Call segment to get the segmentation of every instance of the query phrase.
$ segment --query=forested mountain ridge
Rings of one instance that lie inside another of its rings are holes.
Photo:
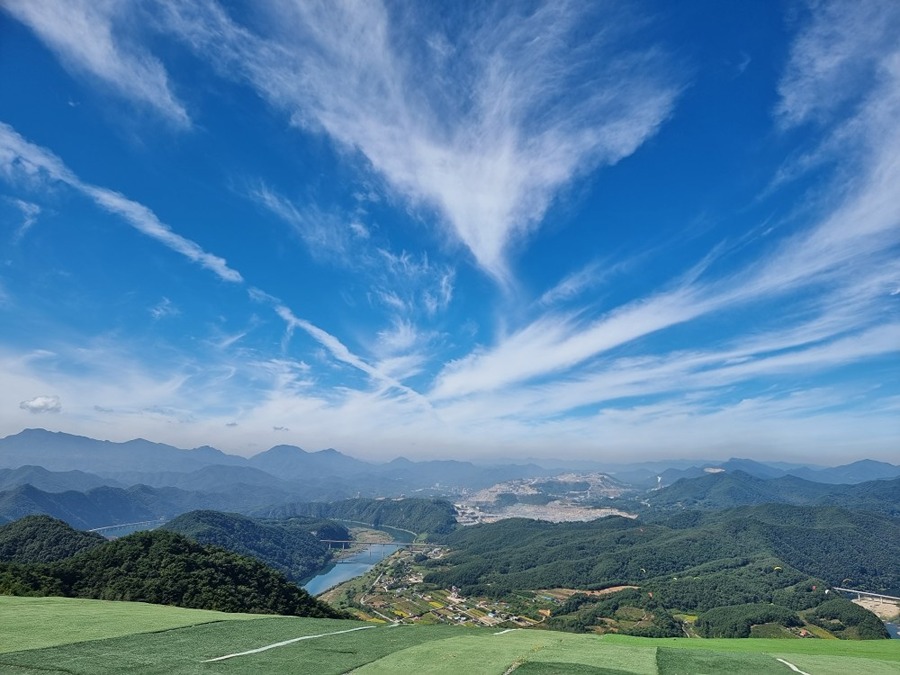
[[[41,466],[25,465],[14,469],[8,468],[0,468],[0,492],[28,484],[33,486],[45,492],[85,491],[102,486],[123,487],[118,481],[77,470],[67,471],[50,471]]]
[[[43,563],[61,560],[86,550],[102,545],[107,540],[98,534],[74,530],[64,522],[44,515],[26,516],[17,521],[0,526],[0,562],[31,563]]]
[[[58,432],[52,432],[42,429],[25,429],[20,433],[0,439],[0,464],[9,467],[28,465],[38,465],[53,471],[81,470],[95,473],[112,472],[123,470],[142,471],[192,471],[211,464],[243,464],[245,460],[207,446],[186,450],[142,439],[136,439],[122,443],[118,443]]]
[[[275,571],[255,559],[235,554],[217,547],[201,545],[179,534],[162,530],[135,533],[114,541],[109,541],[61,560],[44,564],[0,563],[0,594],[19,595],[46,595],[113,600],[127,600],[233,612],[265,613],[340,618],[343,614],[317,600]]]
[[[411,531],[416,533],[445,534],[452,531],[456,525],[456,511],[454,505],[445,500],[413,498],[383,499],[368,499],[359,498],[327,503],[319,502],[305,503],[299,502],[261,510],[254,512],[255,516],[270,518],[287,518],[295,516],[304,516],[352,521],[356,521],[376,526],[388,526]]]
[[[641,465],[632,465],[610,471],[614,476],[638,488],[648,489],[668,486],[683,478],[696,478],[712,473],[743,471],[757,478],[767,479],[791,476],[818,483],[829,484],[854,484],[871,481],[892,479],[900,477],[900,465],[866,459],[856,461],[849,464],[830,467],[814,467],[773,462],[766,463],[746,458],[732,458],[724,462],[703,462],[692,465],[688,462],[675,460],[671,462],[652,462]]]
[[[628,584],[643,585],[655,579],[662,589],[672,577],[683,577],[699,566],[726,564],[722,561],[771,561],[768,566],[791,567],[836,586],[851,579],[856,587],[900,596],[900,521],[871,514],[852,512],[837,508],[766,505],[731,509],[723,512],[682,512],[665,521],[650,523],[614,517],[585,523],[553,523],[516,519],[459,529],[443,539],[455,551],[446,558],[447,568],[434,572],[430,580],[445,587],[456,585],[471,594],[499,594],[519,589],[560,587],[589,589]]]
[[[837,505],[848,509],[872,511],[893,517],[900,516],[900,478],[870,481],[862,483],[842,485],[819,483],[792,476],[764,479],[753,476],[743,471],[714,473],[692,478],[683,478],[668,486],[651,492],[643,498],[650,507],[657,509],[685,508],[690,509],[717,509],[771,503],[798,505]]]
[[[541,589],[583,589],[553,611],[547,626],[565,630],[612,630],[653,637],[681,636],[687,628],[675,615],[700,615],[692,630],[707,637],[748,637],[758,624],[771,624],[770,633],[785,637],[795,636],[802,626],[820,626],[843,638],[882,638],[888,635],[876,617],[842,599],[832,603],[829,587],[843,585],[896,595],[900,589],[900,520],[832,507],[805,507],[766,504],[715,511],[681,511],[652,522],[613,517],[587,522],[558,523],[513,519],[461,528],[441,539],[452,549],[448,555],[426,562],[425,583],[444,588],[456,587],[462,595],[512,602],[531,591],[540,597]],[[592,595],[590,591],[626,588],[608,595]]]
[[[297,518],[279,521],[263,521],[236,514],[205,510],[184,514],[165,524],[162,529],[179,533],[203,544],[215,545],[236,553],[253,557],[284,574],[290,580],[298,583],[323,568],[331,558],[329,546],[321,542],[312,531],[323,530],[329,539],[349,539],[349,533],[346,528],[337,523],[318,520]]]
[[[273,492],[261,486],[242,484],[230,484],[226,492],[209,492],[189,491],[174,487],[153,487],[138,484],[128,488],[98,487],[85,492],[69,491],[57,493],[45,492],[27,484],[0,493],[0,522],[16,520],[27,515],[44,514],[63,520],[78,528],[88,529],[119,524],[169,518],[194,510],[207,509],[245,512],[284,502],[298,493]]]
[[[48,493],[29,485],[25,485],[0,493],[0,520],[12,521],[27,515],[44,514],[63,520],[75,527],[88,529],[124,523],[153,520],[163,517],[172,517],[183,512],[200,508],[211,508],[229,503],[240,505],[241,494],[215,495],[183,491],[176,488],[154,488],[138,485],[127,488],[99,487],[85,492],[69,491],[58,493]]]

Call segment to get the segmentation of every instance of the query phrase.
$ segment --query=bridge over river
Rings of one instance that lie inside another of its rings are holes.
[[[893,596],[871,592],[855,589],[840,587],[834,587],[834,590],[856,595],[857,599],[868,598],[878,599],[882,601],[886,601],[894,603],[900,603],[900,597]]]
[[[384,554],[389,548],[391,553],[402,548],[415,552],[423,552],[445,547],[439,545],[419,542],[381,541],[367,541],[359,539],[352,540],[334,539],[321,539],[320,541],[334,548],[348,549],[352,547],[365,547],[364,550],[373,553],[376,547],[380,547],[382,554],[379,558],[387,557]],[[334,562],[339,563],[345,562],[345,559],[339,559]]]
[[[139,531],[155,529],[165,523],[169,519],[165,518],[154,520],[129,523],[93,528],[87,531],[98,533],[109,539],[120,537]]]

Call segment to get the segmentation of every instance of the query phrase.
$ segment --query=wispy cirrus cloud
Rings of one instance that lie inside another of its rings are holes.
[[[22,220],[13,237],[14,241],[18,241],[22,239],[31,227],[36,223],[42,209],[39,205],[20,199],[12,199],[11,202],[22,214]]]
[[[389,310],[407,316],[423,312],[431,318],[448,307],[453,298],[455,271],[449,265],[432,262],[426,254],[415,255],[405,250],[394,252],[385,245],[373,244],[371,231],[355,216],[350,216],[338,210],[324,210],[312,201],[301,204],[284,196],[262,182],[258,182],[248,193],[251,199],[289,225],[315,259],[370,274],[372,289],[369,296]]]
[[[167,297],[163,297],[158,303],[149,309],[149,312],[152,317],[157,320],[168,317],[178,316],[181,313],[177,306]]]
[[[89,197],[100,207],[123,218],[137,230],[212,272],[221,279],[233,283],[244,283],[242,275],[228,266],[225,260],[206,251],[198,244],[179,235],[159,220],[149,208],[114,191],[83,182],[52,152],[28,142],[9,126],[0,121],[0,171],[11,177],[23,175],[34,181],[59,181]],[[408,391],[402,384],[384,374],[351,351],[334,336],[305,319],[299,318],[275,298],[253,287],[247,289],[251,298],[270,304],[287,325],[289,331],[299,327],[324,347],[333,358],[359,369],[383,384]],[[156,307],[160,314],[166,311],[166,307]]]
[[[566,373],[626,344],[639,353],[647,348],[642,342],[657,333],[763,302],[775,302],[758,331],[761,336],[773,330],[779,335],[786,327],[820,333],[820,341],[836,340],[836,351],[861,360],[892,351],[882,332],[870,330],[873,324],[897,309],[890,299],[900,277],[900,203],[895,196],[900,174],[900,46],[894,41],[880,41],[874,54],[865,32],[852,29],[874,19],[872,12],[879,9],[879,25],[896,23],[900,16],[895,3],[838,3],[841,12],[852,11],[840,53],[840,69],[855,69],[877,62],[877,74],[856,95],[858,104],[832,120],[825,137],[853,133],[856,170],[848,177],[838,172],[831,200],[808,215],[808,225],[797,233],[772,242],[751,263],[743,263],[724,275],[711,276],[703,265],[669,290],[614,308],[596,320],[585,319],[576,314],[549,311],[490,345],[445,366],[429,396],[441,401],[504,388]],[[827,3],[820,8],[823,14],[799,35],[782,86],[783,110],[794,110],[795,119],[802,119],[828,100],[835,75],[827,60],[829,32],[822,27],[837,9]],[[591,277],[575,275],[547,293],[552,300],[582,286]],[[826,345],[809,346],[807,367],[828,369],[830,362],[815,355],[831,353]],[[761,363],[731,368],[732,376],[744,371],[748,378],[761,372]],[[790,357],[769,358],[768,365],[805,362],[798,352]],[[793,102],[788,93],[797,88],[802,97]],[[844,62],[855,57],[863,59],[864,64]],[[855,352],[842,346],[857,345]],[[900,341],[892,349],[900,351]]]
[[[189,127],[191,122],[187,112],[171,90],[167,73],[161,62],[144,49],[138,40],[128,38],[128,31],[141,23],[129,13],[137,7],[114,0],[4,0],[2,8],[33,30],[42,42],[55,53],[67,69],[96,79],[127,99],[152,108],[178,127]]]
[[[107,211],[120,216],[136,229],[178,253],[208,269],[227,282],[242,282],[242,276],[228,266],[225,260],[206,251],[196,243],[177,234],[168,226],[160,221],[153,211],[115,191],[81,181],[55,154],[26,140],[7,124],[0,122],[0,171],[12,179],[23,177],[32,181],[61,182],[93,200],[95,204]]]
[[[364,239],[368,238],[368,233],[363,225],[352,218],[346,218],[336,212],[325,211],[312,201],[301,206],[264,183],[259,183],[249,192],[250,198],[289,225],[294,233],[303,241],[312,256],[321,260],[334,259],[345,264],[349,263],[354,240],[360,237]],[[367,232],[364,236],[360,234],[361,230]]]
[[[539,305],[550,306],[569,301],[580,300],[580,296],[586,292],[604,284],[616,276],[622,274],[636,266],[636,260],[630,259],[615,261],[611,259],[596,260],[577,270],[567,275],[555,285],[541,295],[538,300]]]
[[[331,356],[336,360],[351,366],[364,373],[370,377],[384,388],[395,390],[414,399],[427,406],[425,400],[416,392],[403,384],[390,372],[370,363],[352,352],[340,339],[306,320],[295,316],[291,310],[283,305],[279,305],[275,308],[278,315],[287,323],[289,333],[298,328],[306,333],[328,351]],[[391,371],[398,370],[392,366]]]
[[[167,2],[161,10],[166,26],[229,76],[248,81],[271,103],[289,114],[297,126],[326,133],[340,145],[360,152],[394,189],[416,204],[436,211],[484,270],[503,283],[510,279],[507,257],[510,245],[537,227],[558,190],[580,173],[597,166],[614,163],[634,152],[668,118],[680,90],[679,77],[661,50],[629,48],[629,35],[641,19],[611,6],[591,7],[570,1],[533,5],[456,6],[454,20],[436,25],[423,20],[428,7],[388,7],[379,2],[362,3],[340,2],[277,3],[265,7],[270,19],[256,22],[257,30],[238,24],[217,2]],[[587,11],[606,27],[601,31],[582,31]]]
[[[860,0],[856,2],[838,2],[833,1],[808,3],[809,16],[792,45],[787,66],[779,84],[780,99],[776,109],[777,118],[784,125],[791,126],[811,121],[825,124],[837,116],[846,118],[846,107],[853,108],[861,96],[867,95],[884,75],[881,71],[893,60],[897,50],[896,38],[900,25],[900,6],[891,0]]]

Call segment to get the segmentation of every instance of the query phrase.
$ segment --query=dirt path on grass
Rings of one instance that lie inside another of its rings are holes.
[[[203,663],[217,662],[243,656],[255,654],[301,641],[348,633],[373,628],[376,626],[363,626],[360,627],[327,633],[304,636],[299,637],[275,643],[254,649],[204,660]]]

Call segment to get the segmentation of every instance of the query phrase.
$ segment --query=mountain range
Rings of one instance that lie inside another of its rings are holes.
[[[548,469],[533,463],[482,466],[468,462],[448,460],[412,461],[402,457],[383,464],[369,463],[330,449],[310,453],[296,446],[279,445],[249,458],[227,454],[208,446],[186,450],[141,439],[117,443],[39,429],[28,429],[0,440],[0,468],[0,490],[0,523],[34,513],[48,514],[84,529],[172,517],[192,510],[211,509],[253,514],[279,513],[292,504],[415,494],[420,497],[451,496],[514,480],[556,475],[564,470],[561,462]],[[891,498],[891,490],[899,491],[900,466],[867,460],[830,468],[765,463],[735,458],[719,464],[707,463],[697,466],[682,460],[617,468],[610,472],[619,480],[635,487],[635,496],[652,508],[717,508],[774,502],[803,505],[844,504],[888,514],[896,514],[896,500]]]
[[[818,483],[837,484],[852,484],[900,477],[900,465],[866,459],[843,465],[832,467],[815,467],[778,463],[765,463],[749,459],[733,458],[721,463],[707,462],[684,467],[682,462],[673,462],[674,466],[667,466],[652,462],[649,466],[635,465],[623,467],[608,472],[618,479],[636,487],[654,488],[670,485],[683,478],[695,478],[714,473],[740,471],[761,479],[770,479],[791,476]]]
[[[685,509],[710,510],[764,504],[784,504],[802,506],[839,506],[849,509],[867,511],[900,518],[900,478],[876,480],[853,484],[841,484],[819,483],[790,475],[773,478],[759,478],[741,470],[707,474],[692,478],[683,478],[668,486],[652,492],[642,498],[645,504],[658,510]]]
[[[309,452],[295,446],[279,445],[248,458],[228,454],[208,446],[186,450],[141,439],[118,443],[39,429],[28,429],[0,440],[0,467],[18,468],[28,466],[38,466],[53,472],[77,471],[94,474],[102,484],[120,487],[139,483],[156,487],[179,487],[186,490],[209,491],[231,490],[234,485],[260,486],[307,500],[339,499],[363,494],[374,495],[396,495],[412,491],[425,491],[438,485],[443,492],[466,488],[479,489],[503,480],[550,475],[553,471],[531,464],[521,465],[477,466],[469,462],[450,460],[434,460],[415,462],[402,458],[383,464],[375,464],[353,458],[333,449]],[[58,476],[59,485],[51,485],[46,475],[40,488],[50,491],[69,489],[90,489],[84,481]],[[0,487],[12,487],[8,479]]]

